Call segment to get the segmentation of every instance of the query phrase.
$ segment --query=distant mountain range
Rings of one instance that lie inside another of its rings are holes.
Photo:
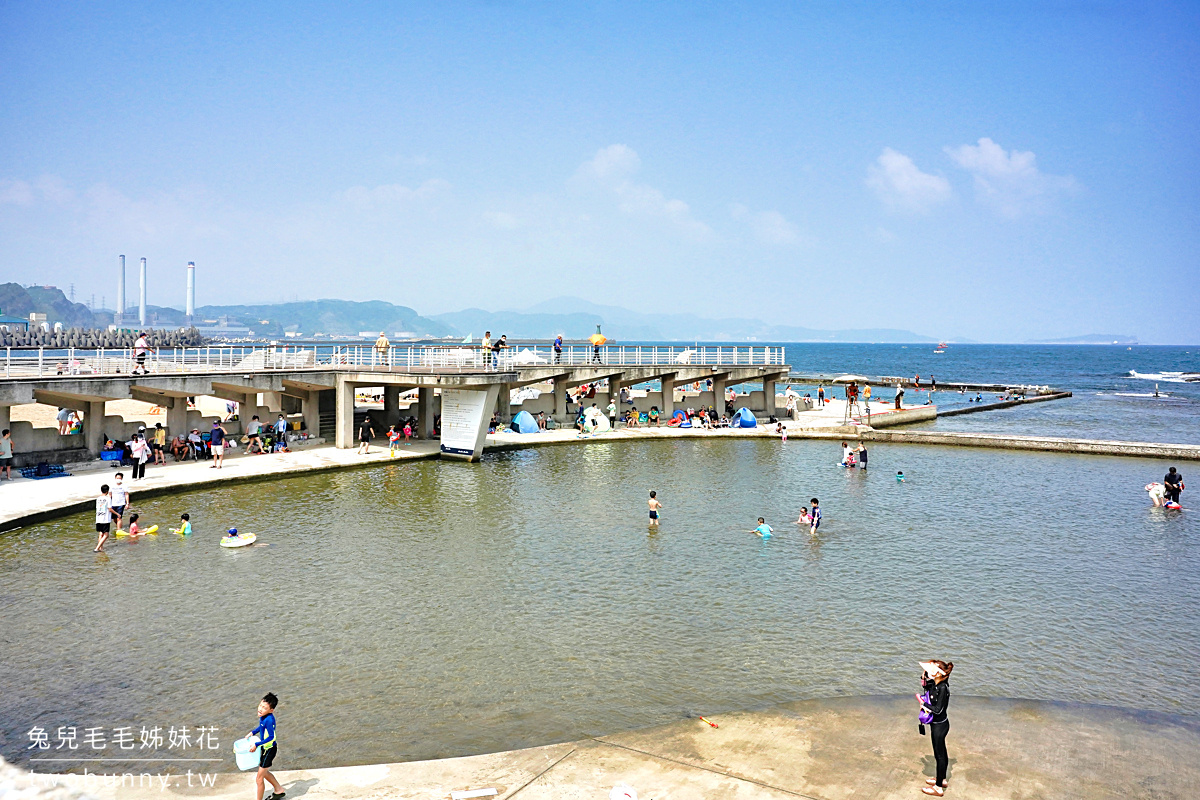
[[[560,297],[534,305],[521,311],[489,312],[477,308],[436,315],[431,318],[448,325],[461,335],[472,334],[478,336],[488,329],[495,335],[502,333],[519,338],[551,338],[560,334],[569,339],[582,339],[595,333],[598,324],[604,334],[615,341],[755,341],[802,342],[937,342],[936,338],[900,329],[879,328],[840,330],[827,330],[785,325],[775,325],[748,318],[711,319],[689,314],[644,314],[619,307],[596,304],[576,297]]]
[[[423,317],[412,308],[381,301],[324,300],[258,305],[210,305],[197,308],[196,324],[221,320],[233,325],[244,325],[258,337],[281,338],[285,335],[349,337],[386,331],[391,338],[481,337],[485,331],[515,339],[550,339],[557,335],[576,340],[585,339],[599,328],[613,342],[668,341],[894,343],[933,343],[939,339],[903,329],[879,328],[828,330],[792,325],[777,325],[750,318],[707,318],[691,314],[670,313],[646,314],[564,295],[520,310],[488,311],[475,308]],[[105,327],[113,322],[112,310],[91,310],[84,304],[72,303],[57,287],[0,283],[0,313],[27,319],[30,313],[45,313],[49,323],[62,322],[65,327]],[[1030,342],[1038,344],[1138,344],[1136,337],[1126,335],[1094,334]],[[146,309],[158,326],[184,325],[185,313],[177,308],[150,306]],[[955,338],[956,343],[969,343],[967,339]]]

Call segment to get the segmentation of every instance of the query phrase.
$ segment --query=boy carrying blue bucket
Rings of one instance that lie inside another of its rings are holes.
[[[250,752],[260,748],[259,765],[256,776],[256,800],[263,800],[264,782],[269,782],[274,790],[268,800],[280,800],[285,797],[285,792],[270,770],[278,750],[275,733],[276,723],[274,712],[278,699],[275,694],[268,692],[258,704],[259,725],[249,734],[250,738],[258,735],[259,739],[251,743]]]

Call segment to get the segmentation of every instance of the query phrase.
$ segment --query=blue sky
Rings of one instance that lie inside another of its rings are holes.
[[[812,3],[804,4],[351,4],[0,4],[0,280],[75,286],[77,299],[115,300],[116,255],[149,258],[151,303],[182,306],[186,261],[196,261],[200,304],[320,298],[385,299],[431,314],[466,307],[519,308],[566,293],[640,310],[689,311],[821,328],[901,327],[936,336],[1005,341],[1094,333],[1133,334],[1148,342],[1200,343],[1200,127],[1200,5],[1041,2],[1036,4]]]

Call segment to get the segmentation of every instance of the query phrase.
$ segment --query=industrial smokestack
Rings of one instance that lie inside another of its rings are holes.
[[[195,262],[188,262],[187,269],[187,286],[186,309],[186,318],[187,324],[191,325],[195,314]]]
[[[126,272],[125,267],[125,256],[120,254],[119,259],[120,264],[119,271],[119,279],[117,293],[117,299],[114,324],[121,325],[126,303],[125,290],[126,286],[125,281]]]
[[[139,324],[144,327],[147,323],[147,258],[140,258],[140,289],[139,312]]]

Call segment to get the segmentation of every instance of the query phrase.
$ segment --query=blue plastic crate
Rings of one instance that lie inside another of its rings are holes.
[[[122,451],[101,451],[100,457],[102,461],[120,461],[123,455]]]

